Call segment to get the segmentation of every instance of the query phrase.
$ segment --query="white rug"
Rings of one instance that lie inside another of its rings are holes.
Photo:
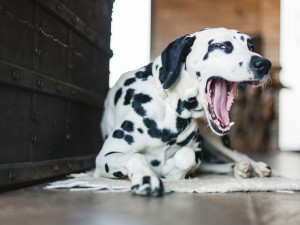
[[[228,175],[202,174],[197,177],[183,180],[170,180],[162,179],[166,192],[185,192],[190,193],[194,192],[199,193],[214,193],[237,192],[259,192],[272,191],[292,193],[295,191],[300,191],[300,179],[292,179],[280,177],[262,178],[238,179]],[[93,177],[91,172],[87,172],[87,173],[71,174],[67,180],[59,181],[50,184],[45,187],[47,189],[68,189],[72,191],[80,191],[123,192],[130,191],[130,181],[127,179],[118,179],[96,178]]]

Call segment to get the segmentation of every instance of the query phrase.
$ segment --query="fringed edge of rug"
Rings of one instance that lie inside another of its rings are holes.
[[[162,179],[167,193],[172,192],[197,193],[215,193],[238,192],[270,192],[268,191],[287,193],[292,193],[296,191],[300,191],[300,180],[281,177],[259,178],[239,179],[228,175],[202,174],[202,175],[192,178],[181,180],[172,180]],[[68,189],[71,191],[89,191],[112,192],[125,192],[130,191],[130,180],[126,179],[118,179],[98,178],[92,177],[92,170],[85,173],[73,174],[69,175],[67,180],[57,181],[49,184],[44,188],[49,189]]]

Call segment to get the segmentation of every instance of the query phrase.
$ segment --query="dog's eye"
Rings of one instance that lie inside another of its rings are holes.
[[[255,51],[255,48],[253,47],[249,47],[249,50],[253,52]]]
[[[217,48],[225,49],[227,47],[225,45],[221,44],[214,44],[214,47]]]
[[[247,42],[248,49],[252,52],[254,52],[255,51],[255,47],[253,43],[252,43],[250,39],[248,39]]]

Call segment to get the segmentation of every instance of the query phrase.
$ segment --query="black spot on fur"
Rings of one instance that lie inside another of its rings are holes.
[[[181,114],[184,110],[185,109],[184,106],[183,101],[180,99],[179,98],[177,105],[176,113],[177,112],[180,116]]]
[[[140,79],[144,81],[148,79],[149,76],[152,76],[152,63],[149,64],[143,68],[146,70],[142,71],[139,71],[135,74],[136,78]]]
[[[244,36],[241,36],[240,39],[244,42],[245,39]]]
[[[185,146],[195,137],[196,133],[194,130],[186,139],[181,142],[177,143],[177,145],[181,146]]]
[[[112,151],[114,152],[110,152],[104,155],[105,156],[106,156],[117,153],[123,153],[121,152],[116,152]]]
[[[190,124],[191,120],[189,117],[189,119],[185,119],[178,117],[177,116],[176,122],[176,126],[178,133],[180,133]]]
[[[198,102],[196,98],[197,97],[192,97],[190,98],[186,101],[185,106],[187,109],[193,109],[197,107],[198,106]]]
[[[227,54],[233,53],[232,52],[234,49],[233,44],[231,42],[227,41],[226,42],[222,42],[224,43],[222,44],[226,46],[225,51],[226,55]]]
[[[132,89],[128,89],[125,96],[124,101],[123,105],[124,104],[125,105],[129,105],[131,101],[132,97],[133,99],[134,94],[134,90]]]
[[[195,159],[196,163],[201,162],[203,159],[203,152],[201,151],[195,151]]]
[[[215,39],[211,39],[208,43],[209,46],[214,40]]]
[[[197,144],[198,142],[197,148],[202,150],[203,148],[203,137],[199,134],[199,130],[198,129],[196,136],[195,137]]]
[[[162,183],[161,179],[159,179],[159,188],[155,190],[157,192],[157,196],[161,196],[164,195],[165,191],[164,190],[163,181]]]
[[[155,159],[156,160],[153,160],[150,162],[153,167],[158,167],[159,166],[161,162],[160,161]]]
[[[105,169],[106,173],[109,173],[109,168],[107,162],[105,165]]]
[[[122,94],[122,88],[118,89],[115,95],[114,100],[115,105],[116,105]]]
[[[132,106],[135,112],[139,115],[143,117],[146,115],[146,111],[145,110],[142,106],[142,104],[144,104],[149,102],[153,99],[148,95],[146,95],[141,93],[139,94],[135,94],[133,99]]]
[[[158,65],[156,65],[155,67],[156,71],[158,69]]]
[[[243,64],[243,62],[239,62],[239,63],[240,68]]]
[[[166,75],[165,71],[163,67],[160,67],[159,72],[159,78],[162,83],[162,80],[165,80],[167,77],[167,73]]]
[[[152,69],[153,63],[149,63],[148,65],[144,67],[145,69],[145,73],[151,75],[152,75]]]
[[[134,128],[134,124],[130,121],[126,120],[122,123],[121,127],[122,129],[128,132],[133,132]]]
[[[135,185],[131,186],[131,189],[132,191],[138,189],[139,187],[138,183],[137,185]]]
[[[211,52],[216,49],[215,45],[210,44],[209,43],[207,52],[204,56],[203,59],[203,61],[207,60],[210,53]]]
[[[132,136],[130,135],[125,135],[124,139],[130,146],[134,141],[134,140]]]
[[[125,177],[123,173],[120,171],[116,171],[118,172],[114,172],[113,175],[114,176],[118,178],[120,178]]]
[[[174,145],[176,143],[177,139],[173,139],[169,141],[168,144],[169,145]]]
[[[197,148],[202,149],[203,149],[203,142],[201,141],[202,142],[198,142]]]
[[[128,79],[124,82],[124,86],[128,86],[135,82],[136,80],[136,78],[130,78]]]
[[[178,134],[177,133],[173,133],[171,130],[167,129],[160,129],[157,127],[157,123],[153,120],[148,118],[145,118],[143,121],[143,122],[148,129],[148,133],[150,136],[150,137],[159,139],[163,142],[168,142],[176,138]]]
[[[185,64],[184,68],[187,72],[187,68],[186,61],[185,59]]]
[[[150,176],[144,176],[143,179],[142,183],[143,185],[146,184],[150,184],[150,180],[151,180]]]
[[[208,56],[210,51],[209,51],[204,55],[203,60],[204,61],[208,59]]]
[[[231,42],[227,41],[226,42],[220,43],[218,43],[210,44],[208,47],[207,53],[204,55],[203,59],[204,61],[208,59],[210,53],[214,51],[215,50],[221,50],[225,52],[227,54],[233,53],[232,52],[234,48]],[[220,48],[221,45],[223,45],[226,47],[224,48]]]
[[[231,148],[231,143],[230,139],[228,135],[224,135],[223,137],[222,135],[222,139],[221,137],[223,145],[228,148]]]
[[[191,120],[189,117],[189,119],[185,119],[178,117],[177,116],[176,123],[177,132],[173,132],[169,129],[163,128],[164,129],[159,129],[156,122],[152,119],[146,118],[143,121],[144,125],[146,126],[148,130],[147,131],[150,136],[150,137],[159,139],[163,142],[168,144],[169,145],[173,145],[176,143],[178,135],[185,130],[186,127],[190,124]],[[180,144],[184,145],[187,141],[187,143],[195,136],[196,132],[193,132],[193,136],[191,133],[191,137],[189,137],[181,143]]]
[[[196,98],[197,97],[193,97],[183,101],[180,99],[178,100],[176,112],[177,112],[180,116],[181,114],[185,109],[188,110],[194,109],[197,108],[199,103],[198,102]]]
[[[115,138],[122,139],[124,136],[124,131],[120,130],[115,130],[113,133],[113,137]]]
[[[196,75],[199,79],[201,77],[201,73],[198,71],[197,70]]]
[[[140,128],[137,129],[139,133],[143,134],[145,132]]]

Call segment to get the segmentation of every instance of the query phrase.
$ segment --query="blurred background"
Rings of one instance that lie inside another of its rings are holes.
[[[232,109],[231,114],[232,120],[236,122],[231,131],[230,135],[233,147],[240,149],[245,152],[274,152],[279,150],[288,151],[300,151],[300,135],[298,129],[300,122],[299,112],[300,108],[298,104],[300,96],[300,79],[297,62],[300,58],[300,2],[296,0],[200,0],[166,0],[162,1],[156,0],[115,0],[112,17],[112,27],[111,48],[114,54],[110,62],[110,85],[111,87],[121,74],[129,70],[137,69],[157,57],[170,42],[185,34],[194,32],[207,27],[224,27],[238,30],[252,36],[256,46],[256,51],[261,54],[272,62],[271,79],[264,88],[258,88],[244,87],[239,89],[237,100]]]
[[[274,153],[289,155],[293,158],[294,154],[281,151],[300,151],[299,117],[300,81],[298,62],[300,58],[300,0],[124,0],[0,0],[0,148],[0,188],[13,185],[85,170],[95,166],[95,158],[103,143],[99,127],[104,100],[108,90],[124,72],[137,69],[147,64],[161,53],[167,45],[178,37],[209,27],[224,27],[238,30],[251,36],[256,46],[256,51],[272,62],[271,78],[263,88],[240,87],[231,112],[231,117],[235,124],[229,133],[233,147],[249,154]]]

